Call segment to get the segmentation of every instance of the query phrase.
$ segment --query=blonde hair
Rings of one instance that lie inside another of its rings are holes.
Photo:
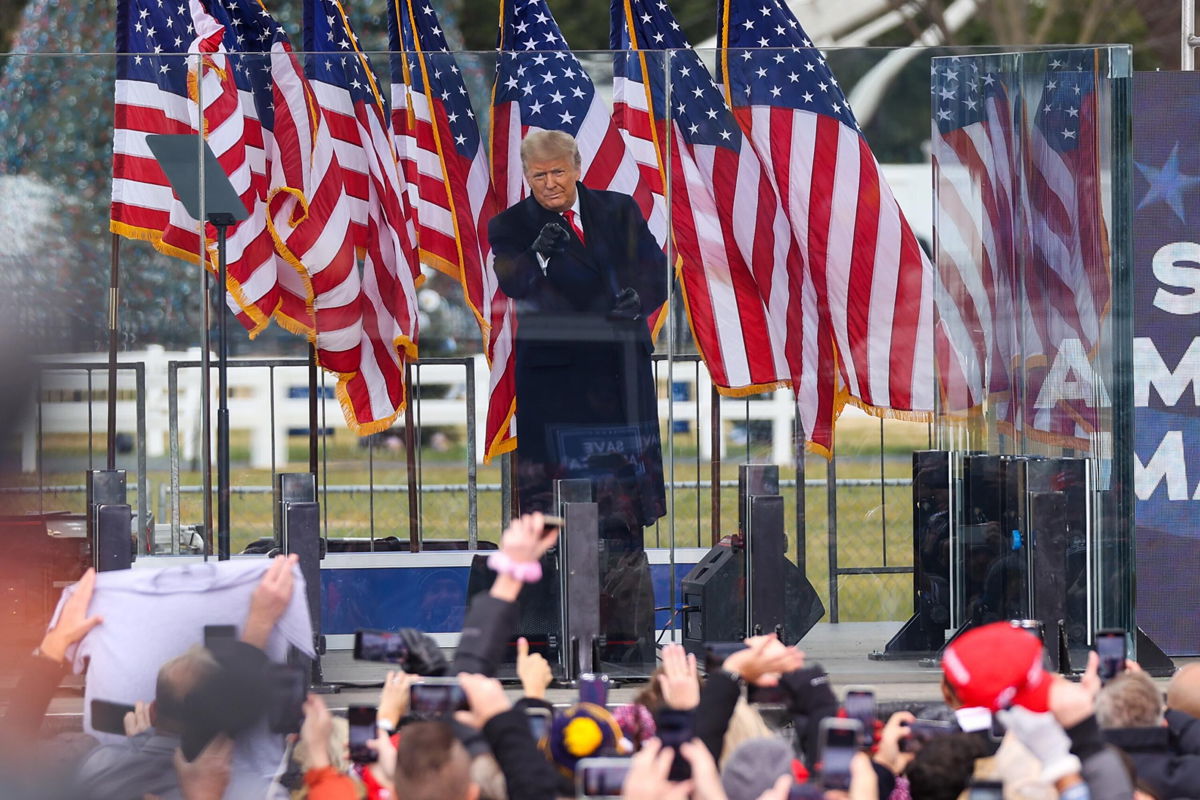
[[[520,145],[520,154],[523,170],[527,170],[529,160],[551,160],[559,158],[566,158],[571,160],[577,168],[581,166],[581,158],[576,141],[572,136],[564,132],[555,130],[540,130],[527,135]]]
[[[726,761],[739,745],[748,740],[760,738],[771,738],[777,735],[765,722],[759,712],[746,702],[744,698],[739,698],[732,713],[723,742],[722,756],[720,762],[720,767],[724,768]]]

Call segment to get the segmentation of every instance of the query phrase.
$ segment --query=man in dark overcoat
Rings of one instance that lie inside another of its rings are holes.
[[[527,136],[521,146],[522,168],[531,194],[492,219],[487,230],[500,288],[516,307],[515,371],[517,454],[516,482],[521,513],[552,510],[552,481],[557,478],[590,478],[609,560],[625,554],[643,565],[642,530],[666,513],[656,389],[651,367],[652,339],[647,320],[667,299],[668,273],[665,257],[631,196],[587,188],[580,181],[581,159],[574,138],[560,131],[540,131]],[[603,568],[613,604],[620,595],[641,606],[648,589],[648,574],[642,569],[615,572]],[[653,615],[638,610],[636,628]]]

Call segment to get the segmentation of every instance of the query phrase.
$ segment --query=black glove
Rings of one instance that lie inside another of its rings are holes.
[[[641,318],[641,304],[640,297],[636,290],[631,287],[626,287],[616,296],[612,310],[608,314],[609,319],[618,320],[637,320]]]
[[[424,676],[445,676],[450,671],[445,657],[437,643],[427,634],[414,628],[400,628],[399,633],[405,644],[407,652],[403,667],[404,671],[412,674]]]
[[[545,224],[531,246],[532,251],[548,258],[564,251],[569,237],[567,232],[560,224],[550,222]]]

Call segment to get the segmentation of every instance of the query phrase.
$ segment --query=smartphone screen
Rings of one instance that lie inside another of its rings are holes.
[[[621,758],[586,758],[579,761],[576,768],[577,797],[588,798],[620,797],[629,769],[629,759]]]
[[[376,716],[377,712],[375,707],[369,706],[349,706],[348,711],[349,733],[349,748],[351,760],[356,763],[363,764],[375,762],[378,758],[378,754],[369,742],[377,737]]]
[[[235,625],[206,625],[203,630],[204,644],[205,648],[211,648],[215,641],[225,639],[235,639],[237,636],[237,629]]]
[[[91,704],[91,724],[94,730],[123,736],[125,735],[124,718],[126,714],[134,711],[134,706],[96,699],[92,699]]]
[[[421,719],[434,719],[447,716],[458,710],[462,710],[467,707],[465,695],[456,681],[447,683],[423,681],[411,685],[410,692],[410,713]]]
[[[821,781],[826,790],[848,790],[850,783],[850,762],[859,749],[861,733],[861,725],[857,720],[830,718],[821,722]]]
[[[846,694],[843,706],[848,718],[858,720],[862,725],[863,732],[862,747],[872,747],[875,742],[876,701],[874,691],[867,689],[848,689]]]
[[[1097,631],[1095,635],[1095,648],[1099,658],[1099,676],[1103,684],[1107,682],[1118,675],[1125,669],[1126,652],[1126,636],[1123,630],[1114,629]]]
[[[1003,800],[1003,783],[999,781],[976,780],[972,780],[969,785],[968,796],[969,800]]]
[[[360,629],[355,631],[353,658],[358,660],[404,664],[407,659],[407,648],[401,635],[397,632],[378,630]]]
[[[590,673],[582,673],[578,679],[579,693],[579,702],[587,702],[602,706],[606,706],[609,684],[609,679],[607,675]]]
[[[686,724],[678,724],[683,721],[673,717],[665,720],[659,726],[656,733],[664,748],[669,747],[674,750],[674,756],[668,777],[670,781],[677,782],[687,780],[691,777],[691,765],[680,752],[681,745],[694,739],[694,732],[690,722]]]
[[[535,741],[539,741],[546,737],[550,729],[552,714],[549,709],[539,708],[527,708],[525,712],[531,735]]]

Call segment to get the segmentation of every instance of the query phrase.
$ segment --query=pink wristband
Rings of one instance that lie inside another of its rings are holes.
[[[508,575],[524,583],[536,583],[542,578],[542,569],[539,561],[525,562],[517,562],[513,560],[503,552],[498,551],[489,555],[487,562],[489,568],[499,574]]]

